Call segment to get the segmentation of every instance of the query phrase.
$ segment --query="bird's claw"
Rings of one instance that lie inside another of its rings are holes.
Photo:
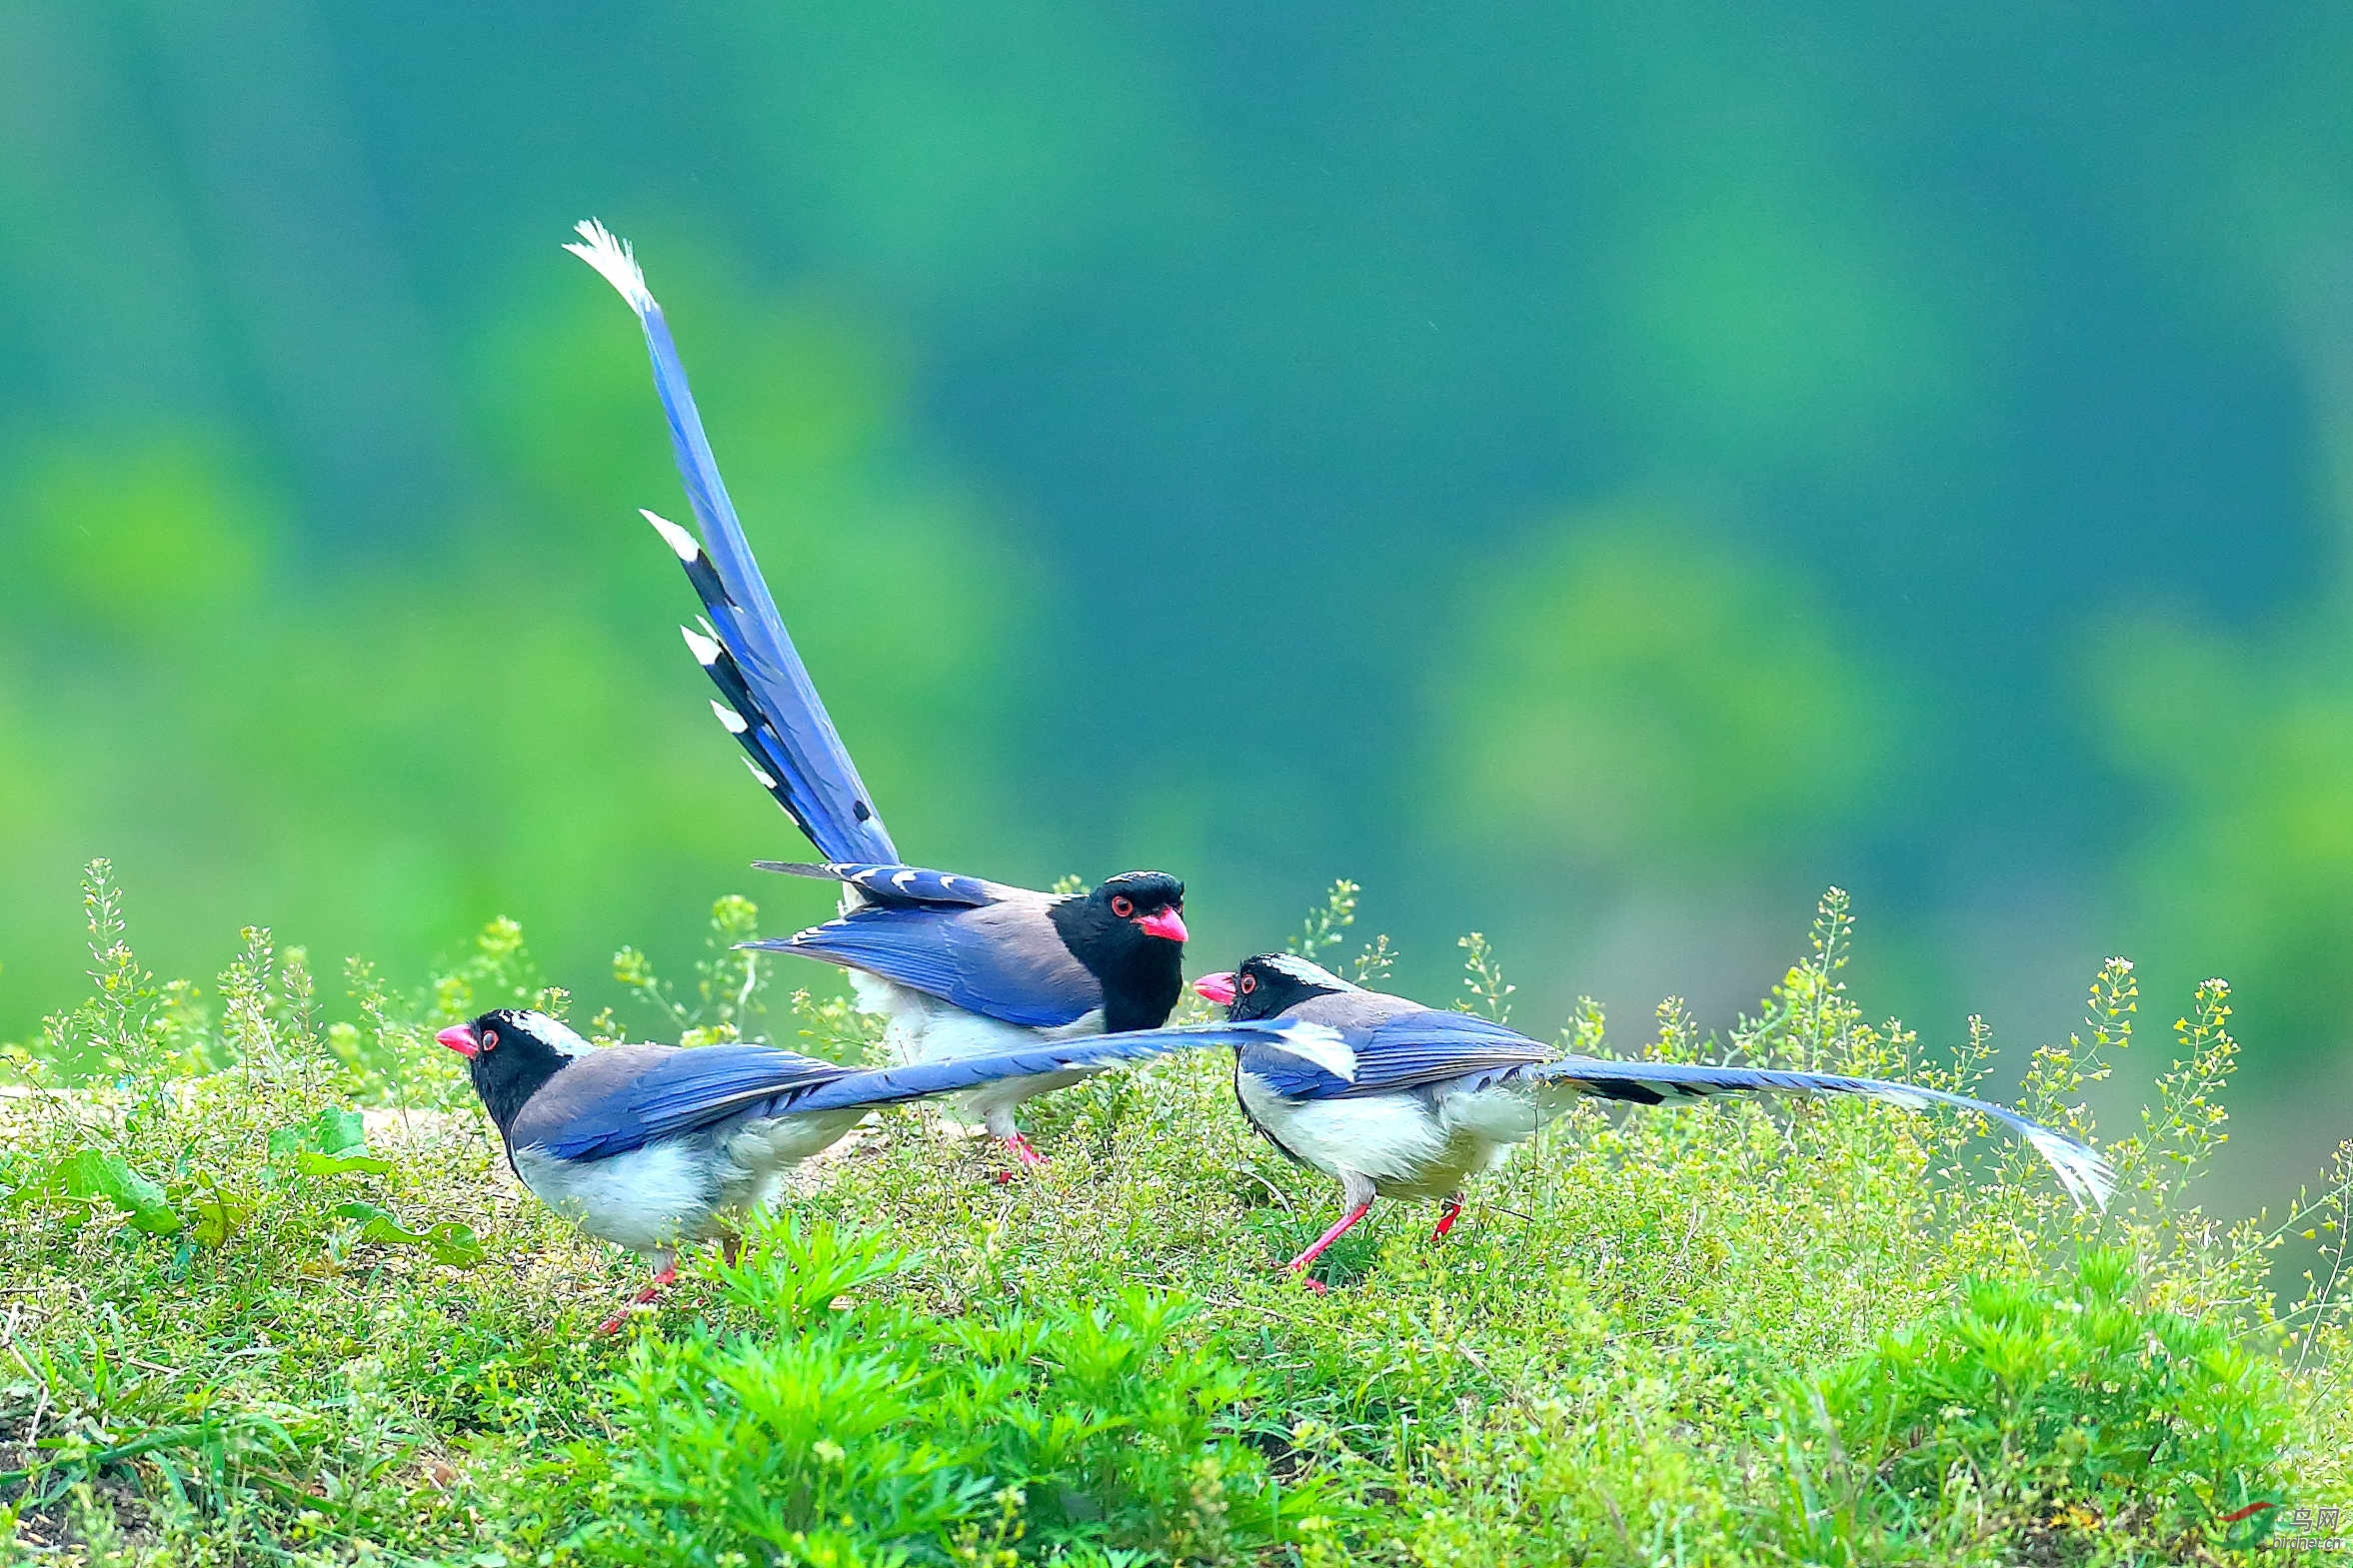
[[[598,1336],[609,1337],[619,1333],[637,1311],[656,1301],[678,1277],[675,1261],[655,1275],[651,1283],[636,1294],[619,1310],[599,1325]]]

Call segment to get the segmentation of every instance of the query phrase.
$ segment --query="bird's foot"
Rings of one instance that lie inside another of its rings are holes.
[[[723,1262],[732,1267],[738,1263],[742,1255],[744,1244],[740,1236],[731,1234],[721,1237],[721,1247]]]
[[[1462,1201],[1458,1198],[1449,1198],[1444,1203],[1441,1214],[1429,1239],[1433,1243],[1443,1238],[1451,1228],[1462,1211]]]
[[[1047,1164],[1047,1158],[1032,1146],[1026,1135],[1018,1131],[1000,1140],[1026,1171]],[[1015,1177],[1016,1171],[1000,1171],[994,1179],[1000,1184],[1010,1183]]]
[[[1362,1218],[1368,1210],[1372,1199],[1367,1195],[1345,1211],[1338,1221],[1309,1246],[1285,1265],[1287,1270],[1298,1277],[1316,1294],[1327,1294],[1327,1286],[1305,1273],[1306,1267]]]
[[[619,1333],[637,1309],[655,1301],[677,1280],[677,1270],[674,1262],[656,1274],[650,1284],[635,1295],[618,1311],[601,1324],[597,1332],[602,1336],[609,1336]]]

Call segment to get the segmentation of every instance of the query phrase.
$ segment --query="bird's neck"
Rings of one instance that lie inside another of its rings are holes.
[[[1179,943],[1154,938],[1121,962],[1111,966],[1114,972],[1098,974],[1105,996],[1105,1031],[1110,1032],[1157,1028],[1165,1023],[1182,991],[1181,950]]]
[[[544,1060],[517,1060],[502,1064],[505,1070],[477,1077],[475,1086],[484,1105],[505,1140],[510,1138],[512,1125],[524,1107],[567,1063],[565,1058],[549,1053]]]

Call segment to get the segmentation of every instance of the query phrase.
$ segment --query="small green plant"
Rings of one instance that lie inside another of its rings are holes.
[[[2241,1511],[2283,1497],[2284,1459],[2295,1408],[2279,1369],[2258,1351],[2234,1342],[2223,1324],[2135,1305],[2131,1255],[2119,1248],[2086,1250],[2072,1283],[1982,1278],[1966,1285],[1961,1304],[1884,1337],[1871,1351],[1802,1386],[1784,1417],[1784,1454],[1798,1454],[1797,1432],[1821,1437],[1831,1470],[1802,1489],[1813,1495],[1838,1488],[1887,1528],[2002,1540],[2038,1559],[2092,1557],[2102,1539],[2120,1530],[2183,1553],[2245,1542],[2268,1529],[2270,1510]]]
[[[757,934],[758,906],[742,895],[730,894],[715,901],[705,939],[705,952],[696,965],[696,1005],[681,1002],[655,972],[651,961],[639,949],[625,946],[614,955],[614,979],[637,995],[662,1019],[666,1032],[675,1042],[689,1046],[755,1037],[750,1026],[764,1010],[765,954],[738,946]]]
[[[1232,1420],[1257,1383],[1239,1364],[1176,1337],[1197,1309],[1181,1297],[1133,1287],[1096,1304],[1005,1302],[947,1321],[894,1298],[883,1288],[911,1273],[918,1260],[865,1235],[787,1220],[726,1271],[723,1300],[742,1311],[739,1328],[694,1327],[681,1340],[640,1340],[629,1366],[605,1390],[628,1444],[612,1479],[613,1512],[583,1539],[625,1561],[687,1564],[727,1558],[789,1562],[1067,1561],[1071,1549],[1151,1551],[1151,1560],[1213,1559],[1276,1545],[1290,1522],[1329,1506],[1318,1484],[1280,1486],[1260,1453],[1238,1440]]]
[[[1285,951],[1319,962],[1323,954],[1344,942],[1346,930],[1353,924],[1360,891],[1358,884],[1341,877],[1328,888],[1323,905],[1310,912],[1299,930],[1286,940]]]
[[[1483,933],[1473,931],[1458,939],[1458,946],[1465,952],[1461,999],[1457,1003],[1458,1009],[1485,1017],[1497,1023],[1508,1022],[1510,1010],[1509,997],[1517,988],[1506,981],[1488,940]]]

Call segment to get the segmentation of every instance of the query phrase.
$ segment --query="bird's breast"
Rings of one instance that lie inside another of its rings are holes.
[[[514,1166],[528,1188],[544,1202],[594,1236],[647,1253],[704,1235],[718,1201],[717,1159],[706,1139],[671,1138],[598,1160],[566,1160],[533,1147],[514,1151]]]
[[[1334,1177],[1348,1171],[1370,1178],[1381,1193],[1400,1196],[1445,1195],[1486,1162],[1489,1152],[1449,1133],[1419,1096],[1404,1093],[1294,1100],[1280,1094],[1254,1073],[1236,1069],[1236,1091],[1245,1114],[1293,1158]]]

